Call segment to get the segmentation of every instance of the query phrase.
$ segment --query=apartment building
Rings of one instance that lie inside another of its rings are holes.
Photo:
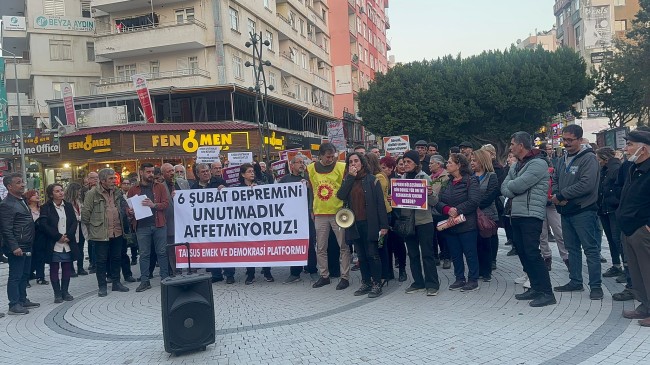
[[[526,38],[522,40],[517,40],[516,46],[520,49],[535,49],[540,46],[547,51],[553,52],[557,50],[558,46],[557,34],[555,26],[551,30],[536,32],[530,35]]]
[[[627,30],[631,29],[632,22],[640,8],[639,0],[556,0],[553,11],[556,17],[557,37],[560,46],[570,47],[575,49],[583,56],[589,67],[593,66],[597,68],[602,61],[612,55],[615,37],[622,37]]]
[[[77,95],[86,95],[92,92],[93,85],[99,81],[101,73],[99,65],[95,62],[94,41],[95,24],[90,9],[90,1],[70,0],[1,0],[0,5],[0,13],[6,21],[3,25],[2,38],[2,48],[9,52],[4,52],[5,77],[7,93],[9,126],[13,129],[17,129],[18,104],[16,99],[20,98],[22,123],[25,129],[56,126],[56,121],[49,121],[49,111],[45,101],[62,97],[61,92],[63,83],[69,83]],[[14,60],[10,52],[15,54],[17,64],[14,69]],[[16,90],[16,78],[19,84]]]
[[[389,6],[389,0],[339,0],[330,2],[330,32],[332,40],[332,52],[334,99],[334,116],[349,121],[360,121],[356,96],[360,89],[367,88],[370,81],[374,79],[376,73],[385,73],[389,69],[387,52],[392,48],[386,36],[386,32],[390,27],[390,21],[385,11]],[[349,134],[353,135],[353,139],[367,141],[363,128],[359,128],[357,123],[352,125],[358,128],[347,129]]]
[[[246,67],[247,62],[253,63],[252,48],[245,47],[252,33],[262,36],[261,41],[268,41],[269,45],[264,47],[264,58],[272,64],[265,67],[266,82],[275,89],[268,92],[270,97],[291,104],[294,109],[321,114],[333,118],[333,96],[331,83],[330,38],[328,30],[328,3],[324,0],[93,0],[91,4],[97,26],[95,37],[96,60],[101,68],[101,78],[97,85],[97,94],[119,93],[133,90],[130,77],[134,74],[145,74],[151,89],[169,89],[170,97],[161,99],[157,108],[157,120],[171,122],[193,122],[187,113],[188,107],[201,116],[204,102],[193,100],[189,106],[175,96],[182,89],[223,85],[234,85],[245,88],[254,86],[255,80],[252,67]]]

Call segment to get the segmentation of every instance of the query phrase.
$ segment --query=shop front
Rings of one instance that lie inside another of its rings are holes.
[[[37,190],[43,198],[44,188],[49,184],[63,181],[53,169],[58,165],[60,147],[58,136],[50,134],[43,135],[37,130],[33,135],[28,135],[23,141],[24,149],[21,150],[19,140],[14,140],[11,147],[12,161],[15,167],[14,171],[21,171],[22,167],[20,166],[21,154],[24,151],[26,166],[26,190]]]
[[[265,156],[267,149],[271,153],[284,150],[286,146],[286,134],[278,131],[270,131],[270,136],[260,136],[260,131],[254,124],[242,122],[224,122],[222,123],[181,123],[141,124],[83,129],[66,135],[61,138],[61,164],[70,168],[75,179],[80,180],[90,171],[97,171],[106,167],[114,168],[124,178],[137,171],[140,164],[150,162],[156,166],[160,166],[164,163],[183,164],[188,172],[188,178],[192,179],[192,169],[198,148],[204,146],[220,146],[225,159],[228,152],[252,152],[257,156]]]

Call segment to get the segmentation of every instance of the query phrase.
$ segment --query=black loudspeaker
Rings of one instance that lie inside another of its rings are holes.
[[[162,325],[165,351],[174,354],[198,349],[205,350],[207,345],[215,343],[215,314],[211,276],[203,274],[192,274],[188,275],[179,275],[167,278],[161,282]]]

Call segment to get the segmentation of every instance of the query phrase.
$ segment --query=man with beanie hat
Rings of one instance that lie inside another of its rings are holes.
[[[422,170],[428,175],[430,174],[429,166],[429,160],[430,156],[427,153],[428,147],[428,143],[424,140],[418,140],[415,144],[415,152],[416,150],[419,158],[413,161],[419,161]]]
[[[646,194],[650,187],[650,131],[637,130],[629,133],[624,151],[628,154],[628,161],[633,163],[632,167],[627,171],[627,178],[621,194],[620,205],[616,212],[616,216],[622,231],[623,248],[627,259],[628,268],[632,281],[632,286],[631,290],[640,305],[631,311],[623,311],[623,317],[630,319],[638,319],[641,326],[650,327],[650,275],[650,195]]]

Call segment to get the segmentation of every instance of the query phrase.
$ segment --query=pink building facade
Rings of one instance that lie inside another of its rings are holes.
[[[390,21],[385,12],[389,5],[389,0],[338,0],[330,2],[330,25],[332,74],[334,98],[334,116],[347,122],[346,127],[347,137],[349,141],[368,143],[368,134],[363,129],[362,122],[358,115],[358,103],[356,99],[359,90],[367,88],[370,81],[374,79],[377,72],[385,73],[388,69],[388,59],[387,52],[392,48],[387,40],[386,33],[390,26]]]

